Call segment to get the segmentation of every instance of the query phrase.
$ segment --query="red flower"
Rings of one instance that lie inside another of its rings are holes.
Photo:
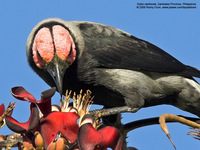
[[[77,102],[74,98],[74,107],[68,106],[69,104],[70,96],[66,96],[66,100],[62,104],[61,109],[57,108],[58,111],[52,111],[51,98],[54,94],[56,89],[54,88],[45,91],[41,93],[41,100],[36,100],[33,95],[28,92],[22,87],[15,87],[11,89],[12,95],[16,98],[20,100],[31,102],[31,108],[30,106],[31,113],[30,117],[28,121],[24,123],[20,123],[16,120],[10,116],[6,116],[6,121],[9,128],[14,131],[18,133],[26,133],[30,131],[39,131],[42,136],[44,142],[44,146],[46,149],[49,145],[51,146],[57,144],[57,146],[60,146],[56,140],[58,134],[60,134],[65,138],[72,144],[78,141],[78,145],[75,144],[74,146],[83,150],[89,150],[106,149],[109,147],[115,150],[120,150],[122,146],[122,137],[120,133],[116,128],[107,126],[99,130],[95,129],[96,125],[96,121],[93,116],[89,115],[88,105],[92,104],[90,97],[91,92],[87,92],[83,97],[80,94],[77,98]],[[43,115],[40,119],[39,117],[39,111],[37,107],[38,106]],[[79,128],[77,121],[79,117],[79,123],[81,127]],[[61,112],[60,110],[64,111],[66,112]],[[0,106],[0,108],[4,106]]]
[[[28,121],[24,123],[20,123],[16,120],[10,116],[6,115],[5,117],[6,123],[8,127],[9,128],[13,131],[19,133],[25,133],[29,131],[31,131],[35,129],[39,122],[39,112],[35,104],[32,103],[30,107],[31,113],[30,117]]]
[[[13,87],[11,90],[11,94],[16,98],[20,100],[26,101],[37,104],[40,110],[43,114],[44,115],[49,115],[47,114],[51,113],[51,98],[55,93],[56,89],[55,87],[45,91],[41,93],[41,98],[40,100],[36,100],[33,95],[28,92],[22,87],[18,86],[20,87]]]
[[[91,123],[86,123],[82,125],[79,129],[78,136],[78,140],[79,148],[82,150],[91,150],[102,149],[106,150],[109,147],[115,150],[121,150],[122,146],[123,138],[121,134],[116,128],[109,126],[104,127],[98,130],[97,130],[93,127],[94,121],[91,121]],[[88,118],[83,118],[88,120],[92,118],[88,116]],[[87,120],[86,122],[88,122]]]
[[[79,128],[76,120],[80,117],[76,113],[70,112],[52,112],[51,109],[51,98],[54,94],[56,89],[54,88],[45,91],[41,93],[41,100],[36,100],[33,95],[32,95],[28,92],[22,87],[15,87],[11,89],[11,91],[12,95],[16,98],[20,100],[31,102],[31,115],[28,122],[24,123],[20,123],[11,117],[7,116],[6,117],[6,121],[9,128],[14,131],[18,133],[22,133],[27,132],[31,130],[36,129],[37,125],[39,127],[38,129],[42,136],[44,140],[45,147],[47,147],[57,136],[60,133],[72,143],[76,141],[77,137],[78,129]],[[42,113],[43,113],[43,117],[39,119],[39,113],[36,105],[36,103],[39,108]]]
[[[45,145],[46,147],[57,137],[58,133],[60,133],[67,139],[72,143],[76,143],[75,142],[77,138],[77,135],[79,127],[78,128],[77,120],[79,117],[76,113],[70,112],[53,112],[51,113],[45,117],[42,117],[40,120],[40,132],[44,140]]]

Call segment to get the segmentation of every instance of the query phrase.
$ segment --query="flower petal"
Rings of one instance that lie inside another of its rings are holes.
[[[2,116],[5,111],[5,107],[4,104],[1,104],[0,107],[0,116]]]
[[[115,128],[110,126],[107,126],[103,128],[99,130],[98,129],[98,134],[99,132],[102,136],[101,143],[99,145],[102,147],[110,147],[115,150],[121,150],[123,141],[123,138],[120,132]]]
[[[100,144],[101,139],[101,135],[98,132],[92,125],[91,123],[87,123],[87,124],[82,125],[79,130],[78,135],[78,140],[79,148],[82,150],[94,150],[94,149],[99,142]]]
[[[49,114],[50,113],[51,113],[52,106],[51,105],[51,97],[55,94],[56,88],[54,87],[41,93],[41,100],[37,101],[37,104],[40,110],[44,116]]]
[[[10,116],[6,115],[5,117],[6,123],[8,127],[8,128],[17,133],[25,133],[29,131],[34,130],[37,126],[39,122],[39,112],[35,104],[33,103],[31,103],[30,110],[31,110],[31,114],[29,119],[28,121],[24,123],[20,123],[16,120]]]
[[[60,133],[72,143],[73,143],[76,141],[78,130],[79,126],[78,128],[77,120],[79,117],[76,113],[70,112],[53,112],[48,115],[40,119],[40,132],[43,137],[45,145],[46,148],[55,138],[56,138],[58,133]]]
[[[78,143],[81,150],[94,150],[96,147],[98,150],[97,146],[104,149],[109,147],[115,150],[121,150],[123,139],[120,133],[116,128],[107,126],[99,130],[97,130],[93,127],[91,123],[87,123],[83,125],[82,125],[80,129],[79,128],[78,137]]]
[[[56,88],[57,87],[54,87],[52,88],[42,92],[41,95],[41,101],[43,101],[50,98],[55,94]]]
[[[86,114],[81,118],[81,122],[79,118],[79,122],[80,126],[81,126],[87,123],[91,123],[93,126],[94,128],[96,125],[96,124],[94,116],[93,116],[89,114]]]
[[[11,88],[11,94],[16,98],[20,100],[27,101],[33,103],[37,102],[36,101],[36,100],[33,95],[26,91],[23,87],[19,86]]]

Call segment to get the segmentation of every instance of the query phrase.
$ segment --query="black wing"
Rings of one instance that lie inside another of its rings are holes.
[[[183,64],[175,58],[156,46],[146,41],[137,38],[127,33],[116,28],[100,24],[88,22],[83,22],[78,25],[79,27],[85,42],[85,47],[86,51],[90,54],[91,59],[95,60],[98,67],[113,68],[124,69],[137,70],[157,72],[168,73],[175,73],[180,74],[186,76],[193,76],[200,77],[200,71],[192,67]]]

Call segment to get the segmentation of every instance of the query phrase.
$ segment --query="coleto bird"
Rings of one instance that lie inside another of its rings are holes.
[[[61,95],[68,89],[77,92],[81,89],[85,90],[90,89],[95,96],[94,103],[103,105],[108,108],[113,108],[121,112],[135,112],[143,107],[165,104],[173,105],[181,109],[192,113],[196,115],[200,116],[200,85],[192,77],[200,77],[200,71],[192,67],[185,65],[158,47],[146,41],[136,38],[128,33],[113,27],[97,23],[81,21],[66,21],[56,18],[52,18],[44,20],[36,25],[31,32],[27,41],[27,59],[32,69],[47,83],[51,86],[56,86]]]

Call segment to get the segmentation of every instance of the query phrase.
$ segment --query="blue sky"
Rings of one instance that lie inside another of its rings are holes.
[[[151,1],[139,0],[112,1],[104,0],[99,1],[87,0],[82,1],[80,0],[60,0],[56,1],[50,0],[36,0],[32,1],[22,0],[14,1],[9,0],[0,2],[0,48],[1,52],[0,59],[1,75],[0,102],[5,104],[7,106],[9,102],[17,101],[16,108],[13,113],[13,116],[22,122],[28,120],[29,114],[28,108],[29,104],[25,102],[21,102],[12,97],[10,93],[10,88],[19,85],[24,87],[38,99],[40,98],[40,93],[50,87],[32,71],[28,65],[26,58],[26,49],[25,51],[26,40],[32,28],[43,19],[55,17],[61,18],[68,21],[73,20],[89,21],[101,23],[116,27],[144,40],[151,42],[169,53],[185,64],[193,66],[200,69],[200,20],[199,22],[200,15],[199,2],[196,0],[191,1],[187,0],[178,0],[174,2],[197,2],[197,9],[152,9],[136,9],[137,2],[173,2],[175,1],[164,0],[155,0]],[[134,130],[128,134],[128,145],[133,146],[141,150],[161,149],[166,150],[173,149],[171,144],[158,125],[154,125]],[[177,149],[186,150],[190,149],[197,150],[200,146],[200,142],[185,134],[189,131],[189,127],[176,123],[172,123],[167,125]],[[150,117],[156,117],[165,113],[169,113],[190,116],[195,116],[174,107],[163,105],[164,106],[159,106],[142,109],[135,114],[131,113],[123,114],[123,123],[127,122]],[[0,130],[0,134],[5,134],[12,133],[5,127]],[[58,103],[59,99],[58,93],[53,99],[53,103]]]

